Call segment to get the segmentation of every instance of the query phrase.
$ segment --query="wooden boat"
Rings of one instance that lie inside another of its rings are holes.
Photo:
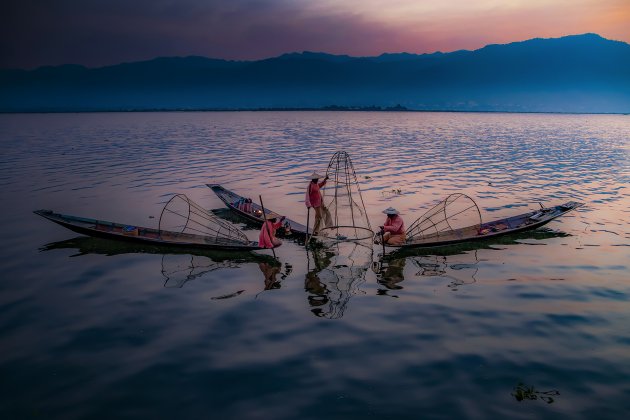
[[[248,242],[216,236],[210,236],[187,233],[181,233],[151,228],[133,226],[112,222],[55,213],[50,210],[38,210],[34,213],[71,230],[84,235],[163,246],[216,250],[227,250],[246,251],[260,249],[257,242]]]
[[[264,221],[262,207],[258,204],[252,202],[251,207],[252,211],[248,212],[243,210],[238,207],[238,203],[245,198],[225,188],[218,184],[206,184],[225,204],[228,208],[237,214],[261,226]],[[290,235],[301,237],[305,237],[307,232],[307,228],[306,226],[285,217],[284,224],[290,228]],[[265,207],[265,211],[268,216],[281,217],[281,215]],[[278,233],[282,233],[279,229]]]
[[[584,205],[581,203],[571,201],[566,203],[547,208],[543,207],[539,210],[460,228],[454,229],[435,230],[425,229],[421,231],[416,227],[424,222],[427,227],[426,219],[420,219],[412,224],[408,232],[413,231],[411,236],[408,235],[406,243],[395,248],[414,248],[443,246],[465,242],[477,241],[538,228],[563,215]]]

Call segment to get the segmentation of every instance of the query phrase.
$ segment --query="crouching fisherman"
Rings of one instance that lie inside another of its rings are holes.
[[[259,237],[259,246],[262,248],[274,248],[279,246],[283,243],[280,239],[276,238],[276,231],[281,227],[285,218],[283,215],[278,221],[277,218],[271,215],[267,215],[267,219],[264,223],[261,229]]]
[[[382,212],[388,216],[383,226],[380,226],[382,238],[385,244],[395,246],[403,245],[406,241],[406,236],[404,222],[398,211],[391,206]]]

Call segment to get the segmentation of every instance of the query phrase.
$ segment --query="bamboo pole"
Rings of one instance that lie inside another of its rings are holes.
[[[305,247],[309,246],[308,245],[309,233],[309,227],[310,211],[310,207],[307,207],[307,217],[306,230]]]

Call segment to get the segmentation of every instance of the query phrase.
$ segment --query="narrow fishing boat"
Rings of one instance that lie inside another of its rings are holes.
[[[56,213],[51,210],[38,210],[34,213],[75,232],[90,236],[155,245],[203,249],[245,251],[260,249],[257,242],[250,241],[243,232],[194,203],[184,195],[178,194],[171,198],[164,207],[161,214],[158,229],[146,227],[134,226],[113,222]]]
[[[231,210],[237,214],[257,224],[262,226],[264,220],[262,208],[260,205],[223,187],[219,184],[206,184],[225,204]],[[285,218],[284,222],[286,234],[301,237],[305,237],[307,232],[307,227],[295,221]],[[280,218],[281,215],[265,207],[265,211],[268,216]]]
[[[538,228],[563,215],[582,206],[583,203],[572,201],[551,207],[545,207],[540,205],[542,209],[482,223],[480,210],[474,200],[466,195],[457,193],[451,195],[428,211],[413,223],[407,231],[407,240],[398,248],[409,248],[434,247],[487,239],[499,236]]]

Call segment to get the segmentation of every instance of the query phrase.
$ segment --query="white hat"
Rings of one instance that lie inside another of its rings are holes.
[[[325,177],[321,175],[315,171],[314,171],[310,177],[307,179],[317,179]]]
[[[384,214],[391,215],[395,215],[400,214],[398,210],[394,209],[396,208],[389,207],[383,211]]]

